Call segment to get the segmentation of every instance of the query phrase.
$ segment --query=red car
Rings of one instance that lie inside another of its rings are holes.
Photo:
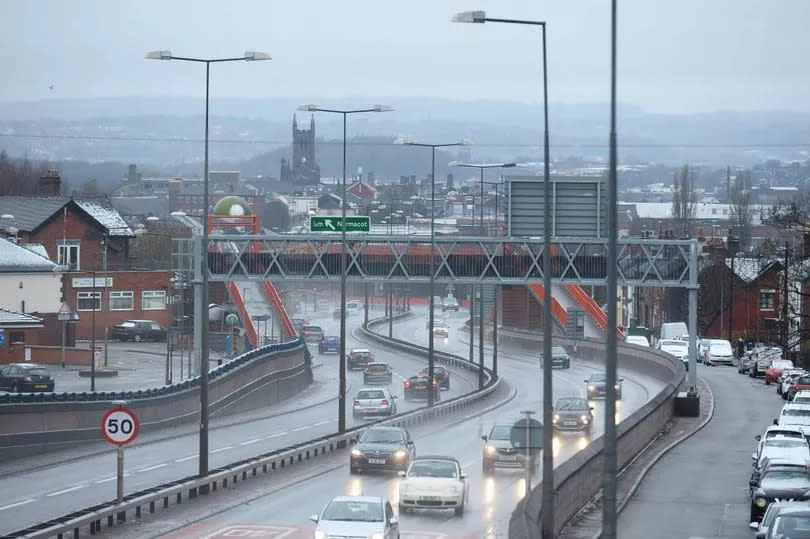
[[[782,373],[783,369],[789,368],[793,368],[793,362],[789,360],[783,360],[775,360],[771,362],[771,365],[766,372],[765,377],[765,384],[768,385],[772,382],[776,382],[779,377]]]
[[[810,375],[805,375],[807,376],[802,376],[796,379],[794,383],[789,388],[788,400],[792,401],[794,397],[799,391],[806,390],[810,390]]]

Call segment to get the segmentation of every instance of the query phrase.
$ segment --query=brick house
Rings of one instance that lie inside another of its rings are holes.
[[[43,320],[36,316],[7,309],[0,307],[0,332],[3,342],[0,346],[0,365],[25,361],[25,344],[38,344],[39,333],[43,325]]]

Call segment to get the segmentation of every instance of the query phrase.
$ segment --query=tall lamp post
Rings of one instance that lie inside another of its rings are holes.
[[[435,242],[435,178],[436,174],[435,167],[435,158],[436,148],[460,146],[467,146],[471,142],[465,139],[455,143],[433,144],[419,143],[403,138],[398,138],[393,142],[396,144],[431,148],[431,154],[432,158],[431,165],[431,248],[429,260],[429,323],[428,372],[428,376],[432,384],[434,377],[434,337],[433,333],[434,327],[434,287],[435,275],[434,264]],[[432,391],[428,391],[428,406],[432,406],[434,402],[434,395]],[[471,326],[471,341],[472,339],[472,324]],[[472,313],[471,315],[471,325],[472,323]]]
[[[202,306],[200,325],[201,329],[199,339],[201,343],[200,350],[200,402],[201,406],[199,440],[199,476],[202,477],[208,474],[208,368],[209,360],[208,337],[208,270],[207,266],[209,198],[209,106],[210,64],[241,61],[256,61],[271,60],[270,56],[264,52],[248,51],[239,57],[209,59],[173,56],[169,50],[151,51],[145,55],[145,59],[164,60],[174,60],[198,63],[204,63],[206,68],[205,93],[205,126],[204,149],[203,206],[203,224],[201,262],[201,284],[199,292],[199,302]],[[207,488],[200,487],[200,494],[207,494]]]
[[[393,107],[377,104],[369,108],[344,110],[323,108],[313,104],[300,105],[297,110],[311,112],[321,112],[341,114],[343,118],[343,146],[341,204],[341,258],[340,305],[341,315],[340,319],[339,384],[338,413],[338,432],[343,433],[346,428],[346,314],[345,308],[346,302],[346,259],[347,255],[346,232],[346,183],[347,115],[352,114],[393,111]]]
[[[472,23],[482,24],[488,22],[538,26],[542,29],[543,98],[544,104],[544,215],[543,283],[545,296],[543,303],[543,402],[544,448],[542,462],[542,518],[541,529],[544,537],[554,537],[553,521],[554,510],[553,503],[553,453],[550,449],[554,440],[552,430],[548,426],[552,424],[552,386],[551,349],[552,320],[551,305],[551,194],[549,152],[548,103],[546,37],[546,21],[488,18],[483,10],[458,13],[452,18],[453,22]],[[527,484],[527,494],[531,486]]]
[[[484,228],[484,169],[493,168],[512,168],[516,166],[515,162],[499,163],[464,163],[457,161],[452,161],[449,166],[469,168],[478,168],[480,171],[480,198],[481,202],[480,217],[480,226],[483,231]],[[479,362],[481,369],[479,369],[479,390],[483,387],[484,342],[484,303],[483,298],[484,292],[482,283],[479,287],[480,292],[479,311]],[[494,347],[492,364],[493,372],[497,375],[497,358]],[[497,301],[495,304],[495,315],[494,326],[497,326]],[[497,285],[495,285],[495,297],[497,300]],[[493,339],[497,338],[497,334],[493,334]],[[472,338],[472,325],[471,327],[471,340]]]

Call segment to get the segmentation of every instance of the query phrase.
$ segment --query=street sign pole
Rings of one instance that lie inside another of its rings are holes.
[[[137,435],[139,426],[135,414],[130,410],[123,407],[126,403],[125,401],[115,401],[113,402],[117,407],[110,410],[103,416],[101,427],[102,433],[107,441],[117,446],[117,501],[120,505],[123,501],[124,467],[124,446],[134,440]]]

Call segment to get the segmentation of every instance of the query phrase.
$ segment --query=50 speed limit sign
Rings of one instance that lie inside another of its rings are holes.
[[[104,436],[108,442],[120,446],[125,445],[134,440],[138,432],[138,422],[136,416],[131,410],[124,408],[117,408],[109,411],[103,417],[101,429]]]

